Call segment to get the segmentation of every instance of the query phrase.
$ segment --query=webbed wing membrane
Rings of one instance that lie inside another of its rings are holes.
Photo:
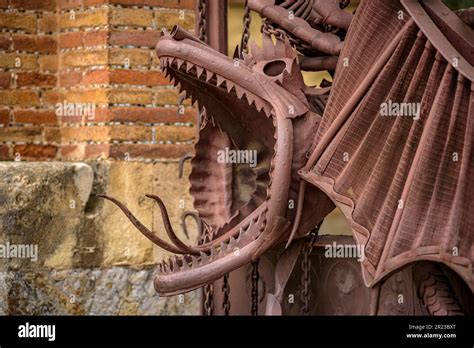
[[[303,178],[320,188],[336,202],[350,222],[357,242],[365,246],[364,275],[367,285],[372,285],[389,273],[410,262],[423,259],[441,262],[452,268],[474,289],[473,263],[474,257],[473,237],[474,233],[474,137],[474,106],[472,65],[466,64],[461,53],[440,35],[442,41],[434,42],[431,30],[435,25],[426,13],[411,18],[410,7],[419,6],[414,13],[420,13],[423,8],[418,4],[407,0],[404,7],[399,1],[364,1],[359,7],[352,23],[340,59],[330,98],[315,140],[315,148],[304,171]],[[407,116],[382,116],[380,107],[388,103],[411,105],[415,111]],[[446,60],[447,52],[455,52],[465,68],[459,69]]]

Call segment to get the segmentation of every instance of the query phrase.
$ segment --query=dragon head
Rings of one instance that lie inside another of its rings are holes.
[[[232,59],[218,52],[177,26],[169,34],[164,32],[156,48],[162,71],[197,104],[201,113],[199,125],[199,138],[196,144],[190,177],[191,189],[195,207],[204,226],[204,236],[198,245],[191,247],[182,242],[175,234],[169,222],[164,204],[158,196],[148,196],[158,203],[164,218],[164,225],[173,244],[162,240],[144,226],[119,201],[108,197],[124,211],[135,226],[156,244],[176,254],[173,258],[158,265],[159,271],[155,281],[155,288],[160,294],[169,295],[192,290],[217,279],[226,273],[242,266],[257,258],[266,250],[289,236],[290,228],[295,217],[294,210],[288,209],[290,200],[296,201],[299,183],[297,172],[304,164],[311,142],[311,137],[316,131],[321,117],[312,110],[304,93],[305,87],[299,67],[296,54],[288,42],[278,41],[274,43],[269,36],[263,36],[263,49],[252,43],[251,55],[244,54],[242,58]]]

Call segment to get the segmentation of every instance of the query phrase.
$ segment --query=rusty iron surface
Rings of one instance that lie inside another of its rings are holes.
[[[248,37],[244,31],[241,46],[232,59],[207,44],[210,27],[219,25],[208,1],[198,1],[198,39],[177,26],[169,34],[164,32],[156,48],[162,71],[199,109],[199,135],[191,161],[192,170],[189,177],[196,215],[191,215],[202,228],[202,236],[196,246],[191,246],[179,239],[171,226],[165,205],[158,196],[149,195],[159,206],[170,242],[160,238],[141,223],[120,201],[104,196],[121,208],[139,231],[157,245],[177,255],[160,264],[154,288],[165,296],[189,291],[213,282],[212,293],[207,293],[208,311],[218,314],[292,314],[296,307],[285,308],[283,292],[292,284],[290,275],[298,274],[295,255],[303,254],[300,314],[357,313],[388,314],[458,314],[463,312],[462,304],[453,304],[455,284],[464,283],[474,291],[473,260],[474,186],[469,184],[474,174],[472,69],[472,41],[462,34],[473,30],[467,25],[470,13],[439,15],[441,5],[426,1],[362,1],[355,15],[345,10],[345,1],[299,0],[275,1],[248,0],[248,9],[258,12],[262,18],[262,48],[252,41],[247,51]],[[320,237],[313,238],[306,247],[292,254],[284,251],[285,244],[291,251],[295,240],[307,236],[335,207],[339,207],[349,222],[357,245],[364,246],[365,256],[360,269],[347,262],[310,258],[311,250]],[[320,286],[346,286],[336,283],[341,272],[354,281],[354,302],[344,309],[336,304],[326,308],[311,307],[325,298]],[[381,105],[389,101],[421,104],[417,117],[380,117]],[[407,290],[410,300],[401,311],[389,301],[385,283],[392,281]],[[334,77],[333,83],[324,80],[320,87],[305,86],[301,71],[329,71]],[[232,300],[245,302],[238,279],[250,284],[250,303],[245,311]],[[310,280],[316,268],[319,277],[328,277],[325,283]],[[442,267],[452,270],[461,281],[448,277]],[[211,295],[222,307],[210,303]],[[458,64],[448,61],[454,55]]]

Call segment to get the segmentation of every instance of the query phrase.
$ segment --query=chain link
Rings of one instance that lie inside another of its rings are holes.
[[[262,23],[261,31],[263,34],[272,35],[278,40],[283,41],[286,39],[288,39],[291,45],[299,50],[303,49],[312,50],[311,46],[299,39],[294,37],[289,34],[284,30],[280,28],[276,28],[272,23],[265,19]]]
[[[252,267],[252,273],[251,278],[252,282],[251,297],[252,302],[251,307],[251,313],[254,317],[258,315],[259,292],[258,286],[259,280],[259,272],[258,267],[259,263],[259,259],[257,259],[257,260],[251,263]]]
[[[214,297],[213,299],[214,292],[214,288],[212,283],[211,283],[204,286],[204,291],[205,297],[204,308],[207,316],[213,316],[214,310]]]
[[[242,58],[242,53],[248,53],[248,44],[250,37],[251,12],[249,7],[248,4],[248,0],[246,0],[245,3],[245,9],[243,19],[243,30],[240,45],[240,55]]]
[[[206,12],[206,0],[199,0],[198,7],[198,27],[199,39],[204,42],[207,42],[207,35],[206,31],[207,27]]]
[[[223,292],[223,301],[222,305],[224,312],[225,315],[228,316],[230,312],[230,307],[231,307],[229,295],[230,293],[229,279],[229,275],[228,273],[223,276],[222,294]]]
[[[305,244],[303,248],[303,258],[301,264],[302,273],[302,277],[301,281],[302,289],[300,296],[300,299],[303,304],[301,311],[301,315],[310,315],[311,286],[311,262],[310,258],[313,247],[319,231],[319,226],[313,230],[307,238],[307,242]]]

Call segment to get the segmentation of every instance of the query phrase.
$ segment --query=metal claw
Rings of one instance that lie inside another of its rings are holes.
[[[188,239],[189,239],[189,234],[187,229],[186,220],[187,217],[192,217],[195,221],[198,227],[198,233],[199,237],[202,234],[203,226],[202,222],[197,212],[187,211],[185,211],[181,216],[181,224],[183,232]]]
[[[184,162],[193,158],[193,155],[189,154],[187,154],[182,157],[181,157],[179,161],[178,166],[179,174],[178,172],[179,179],[181,179],[183,175],[184,169]]]
[[[168,251],[177,254],[186,254],[190,252],[188,250],[184,250],[176,246],[169,243],[157,236],[154,232],[150,230],[139,221],[129,210],[126,206],[115,198],[104,195],[97,195],[97,197],[103,198],[108,200],[112,202],[120,208],[124,213],[133,225],[146,237],[155,244]]]

